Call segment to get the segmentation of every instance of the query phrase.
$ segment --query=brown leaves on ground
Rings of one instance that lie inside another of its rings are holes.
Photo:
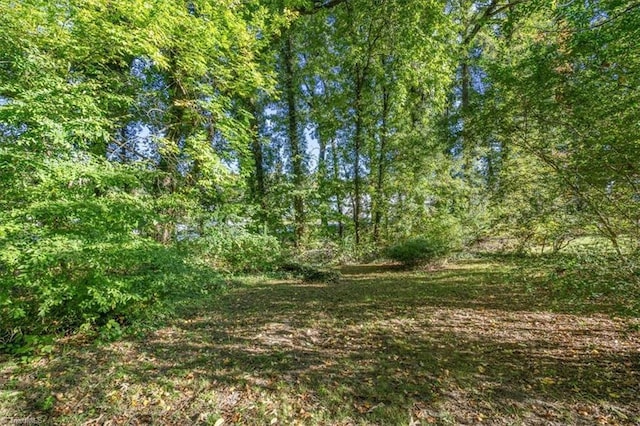
[[[527,294],[499,266],[468,262],[449,265],[436,271],[411,272],[376,266],[346,268],[340,283],[265,282],[238,288],[212,302],[208,311],[194,311],[191,317],[178,320],[141,338],[99,346],[61,342],[55,356],[32,365],[18,366],[6,362],[0,372],[0,418],[17,419],[37,415],[55,424],[157,424],[162,425],[207,424],[483,424],[563,425],[568,424],[640,424],[640,338],[637,319],[619,319],[602,314],[578,315],[568,306],[563,314],[545,310],[546,301]]]

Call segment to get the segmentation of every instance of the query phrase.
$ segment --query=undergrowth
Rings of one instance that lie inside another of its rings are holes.
[[[578,309],[593,311],[605,306],[611,311],[623,316],[640,316],[640,257],[636,254],[631,254],[623,258],[611,252],[602,251],[590,246],[560,253],[546,254],[481,253],[481,257],[496,259],[510,266],[510,276],[513,281],[525,283],[529,291],[542,294],[557,306],[573,305]]]

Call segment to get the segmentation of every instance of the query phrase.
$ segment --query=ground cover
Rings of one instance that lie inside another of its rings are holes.
[[[223,294],[202,294],[181,306],[180,315],[140,335],[109,343],[84,342],[77,337],[58,340],[50,355],[26,362],[0,358],[0,419],[48,424],[144,424],[173,425],[196,424],[343,424],[503,424],[507,425],[640,424],[640,320],[621,316],[607,304],[582,305],[550,299],[543,287],[522,279],[517,263],[495,258],[456,261],[436,268],[406,271],[390,265],[361,265],[342,268],[342,279],[327,283],[266,279],[234,284]]]

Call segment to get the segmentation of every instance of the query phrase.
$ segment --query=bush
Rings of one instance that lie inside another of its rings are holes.
[[[320,265],[326,265],[334,263],[339,259],[341,252],[341,247],[333,241],[321,240],[311,245],[306,247],[295,256],[296,261],[303,264]]]
[[[557,298],[608,303],[617,306],[619,310],[636,315],[640,312],[640,256],[633,254],[622,258],[610,252],[605,251],[598,247],[585,247],[576,252],[548,259],[549,272],[546,281],[549,288]]]
[[[341,277],[340,272],[332,269],[318,267],[302,263],[290,262],[285,262],[279,268],[281,271],[290,273],[306,282],[327,282],[334,283],[339,281]]]
[[[407,239],[387,249],[385,257],[409,266],[415,265],[432,261],[447,255],[460,246],[460,234],[457,227],[453,224],[449,222],[441,222],[432,224],[429,228],[429,233]]]
[[[7,195],[0,203],[0,334],[9,336],[34,335],[110,325],[115,331],[114,322],[126,323],[145,312],[161,298],[169,285],[164,279],[167,274],[184,263],[184,257],[174,249],[160,244],[154,240],[154,199],[145,189],[148,172],[92,158],[44,160],[28,155],[19,155],[7,150],[0,150],[0,159],[13,167],[4,169],[0,183],[0,191]]]
[[[225,225],[220,225],[207,228],[204,234],[194,242],[200,249],[204,258],[214,267],[232,272],[265,272],[275,270],[282,261],[283,257],[283,251],[279,242],[275,237],[268,235],[251,233],[243,228]]]
[[[510,281],[526,283],[527,291],[534,293],[539,292],[544,299],[552,299],[555,307],[569,308],[575,312],[613,312],[617,315],[639,316],[640,312],[640,253],[631,252],[622,257],[612,252],[609,247],[602,244],[593,243],[579,246],[571,246],[565,252],[540,254],[535,253],[510,253],[506,254],[484,253],[484,257],[496,257],[502,262],[508,261],[517,266],[511,269]]]
[[[439,257],[445,255],[449,252],[449,248],[444,245],[439,241],[435,241],[424,237],[417,237],[402,242],[389,248],[386,256],[395,261],[408,265],[413,265],[434,260]]]

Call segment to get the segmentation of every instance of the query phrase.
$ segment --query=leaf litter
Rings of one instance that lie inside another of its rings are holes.
[[[588,313],[573,312],[571,305],[562,311],[545,309],[548,304],[509,279],[510,275],[495,265],[459,262],[432,271],[405,271],[378,265],[346,268],[341,282],[311,285],[295,281],[266,281],[240,286],[223,295],[213,295],[209,307],[199,303],[188,318],[177,319],[140,337],[100,345],[69,339],[61,340],[51,356],[19,366],[6,359],[0,366],[0,418],[23,418],[36,415],[53,424],[119,425],[244,424],[452,424],[541,425],[594,424],[627,425],[640,423],[640,337],[637,318],[619,318],[612,312]]]

